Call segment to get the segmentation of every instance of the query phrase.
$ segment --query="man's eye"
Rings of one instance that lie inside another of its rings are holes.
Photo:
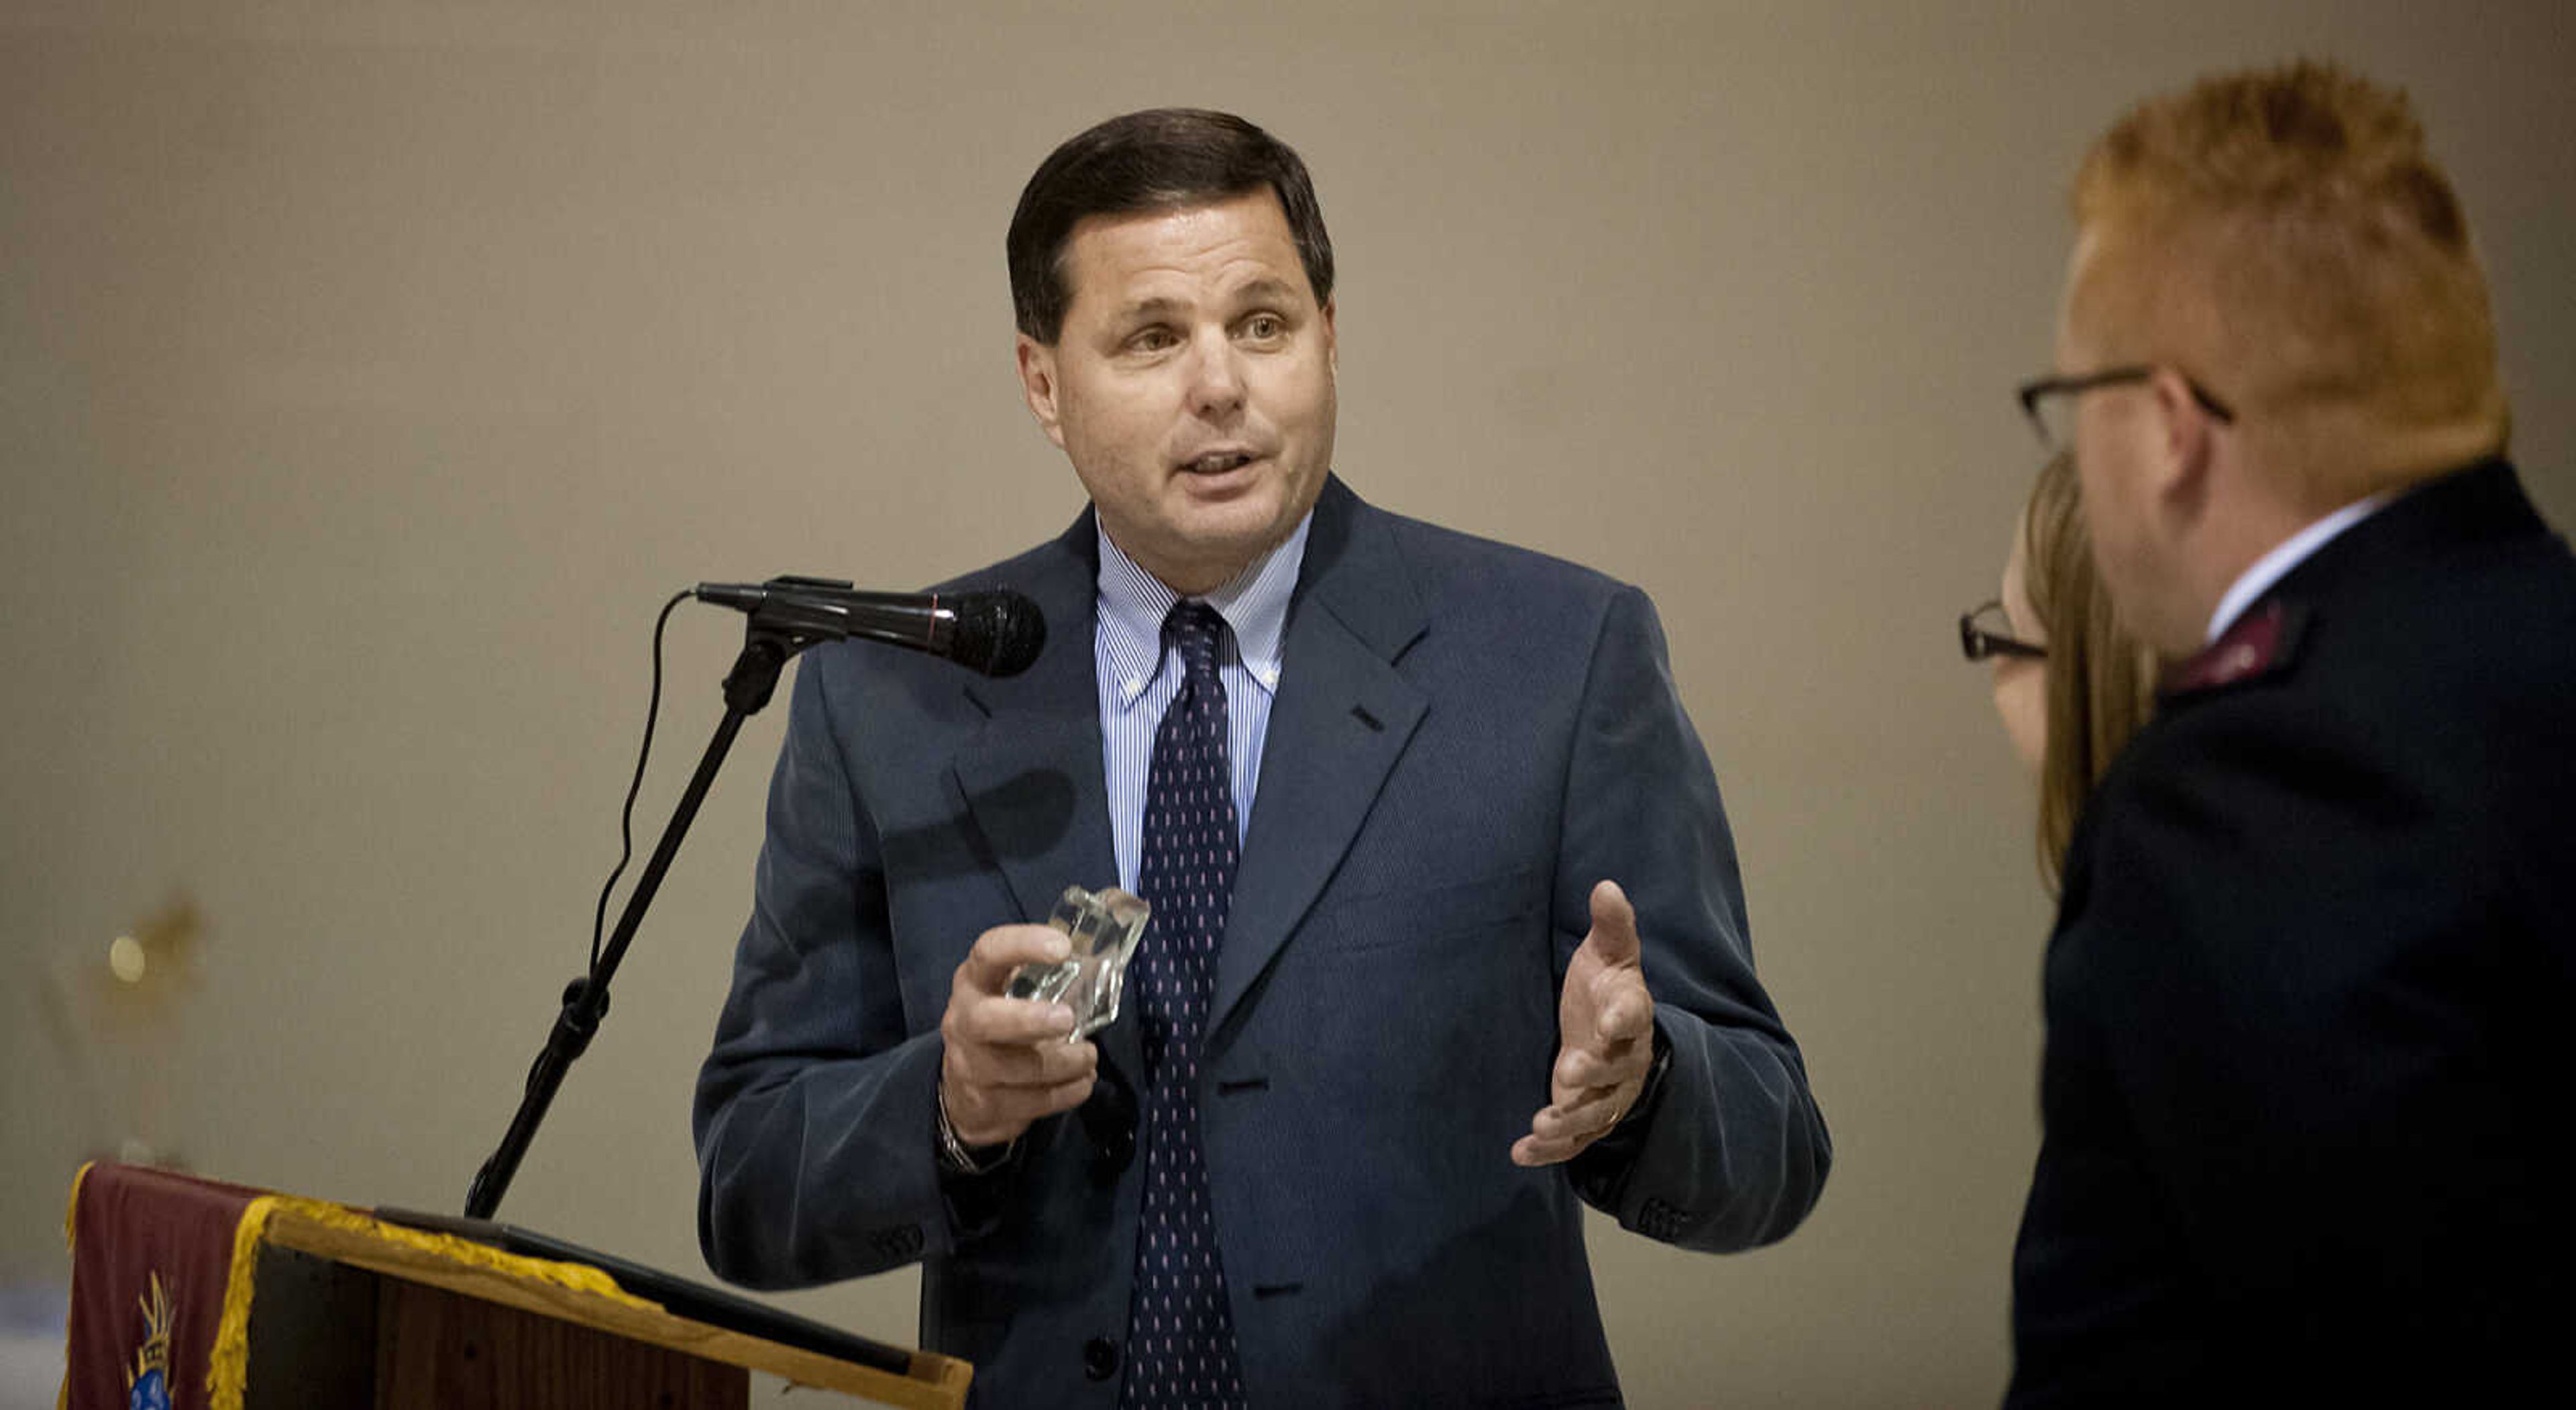
[[[1285,321],[1273,314],[1258,314],[1247,320],[1243,326],[1247,335],[1258,340],[1269,340],[1281,336],[1285,331]]]
[[[1169,329],[1156,327],[1139,331],[1130,338],[1128,345],[1132,350],[1149,352],[1166,350],[1174,345],[1176,340]]]

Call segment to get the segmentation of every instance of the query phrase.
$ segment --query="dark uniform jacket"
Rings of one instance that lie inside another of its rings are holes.
[[[2063,904],[2045,963],[2044,1143],[2016,1251],[2014,1405],[2479,1403],[2521,1369],[2542,1367],[2564,1397],[2563,1348],[2576,1321],[2576,664],[2576,561],[2533,511],[2509,465],[2494,460],[2409,491],[2290,571],[2222,640],[2184,667],[2151,723],[2106,776],[2070,847]]]

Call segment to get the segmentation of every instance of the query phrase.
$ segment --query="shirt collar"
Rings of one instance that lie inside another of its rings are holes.
[[[1119,708],[1132,708],[1160,671],[1162,624],[1179,595],[1121,551],[1104,527],[1099,533],[1100,563],[1097,581],[1098,639],[1106,649],[1116,680]],[[1260,689],[1275,695],[1280,672],[1285,623],[1312,520],[1311,508],[1286,539],[1252,561],[1230,581],[1198,597],[1227,621],[1237,658]]]
[[[2204,643],[2215,643],[2255,602],[2284,576],[2344,532],[2366,519],[2391,500],[2393,494],[2385,492],[2348,504],[2310,524],[2271,549],[2239,576],[2221,599],[2207,627]]]

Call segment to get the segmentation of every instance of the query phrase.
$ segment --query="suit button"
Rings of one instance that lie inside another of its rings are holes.
[[[1094,1381],[1107,1380],[1115,1374],[1118,1366],[1119,1354],[1117,1345],[1111,1339],[1096,1337],[1087,1342],[1083,1349],[1083,1362],[1086,1375]]]

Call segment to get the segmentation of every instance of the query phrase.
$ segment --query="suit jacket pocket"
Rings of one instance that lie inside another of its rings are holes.
[[[1535,867],[1502,871],[1460,882],[1381,892],[1340,902],[1330,908],[1324,934],[1327,944],[1335,950],[1369,950],[1427,943],[1444,937],[1495,929],[1543,912],[1547,901],[1546,875]]]

